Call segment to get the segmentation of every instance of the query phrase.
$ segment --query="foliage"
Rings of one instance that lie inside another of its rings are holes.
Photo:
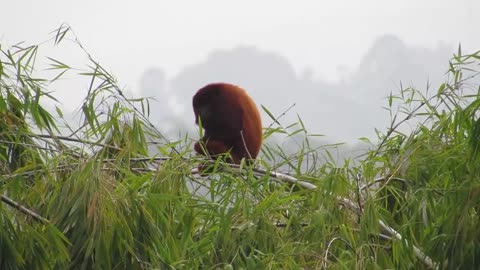
[[[384,132],[378,131],[379,141],[358,160],[347,160],[338,167],[328,148],[312,149],[309,141],[316,135],[308,133],[303,122],[284,128],[275,116],[265,109],[274,122],[265,131],[265,138],[279,132],[291,136],[303,134],[302,148],[295,156],[287,156],[280,147],[264,145],[262,170],[242,166],[239,171],[216,161],[214,173],[203,177],[194,173],[199,159],[192,155],[189,139],[170,143],[148,120],[149,104],[147,99],[127,99],[110,74],[87,53],[68,26],[62,26],[53,33],[52,41],[56,48],[68,43],[76,45],[89,61],[88,68],[75,68],[54,58],[46,58],[54,79],[38,78],[38,54],[43,45],[0,47],[0,185],[2,202],[0,206],[0,269],[189,269],[405,269],[434,267],[440,269],[473,269],[480,264],[480,178],[480,135],[478,66],[480,62],[480,52],[463,55],[460,49],[451,61],[446,81],[434,93],[407,88],[388,97],[388,111],[392,117],[392,125]],[[61,108],[56,107],[56,118],[44,104],[58,104],[51,90],[67,74],[88,78],[89,85],[79,113],[80,124],[77,128],[64,116]],[[288,181],[272,171],[282,167],[293,171]]]

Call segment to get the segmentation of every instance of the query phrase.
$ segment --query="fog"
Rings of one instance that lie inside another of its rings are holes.
[[[268,108],[275,116],[279,116],[290,107],[295,105],[280,121],[286,125],[297,121],[297,113],[310,130],[327,136],[335,141],[340,140],[352,141],[362,136],[371,137],[375,127],[384,128],[389,124],[388,113],[381,107],[387,105],[386,97],[390,92],[398,94],[401,83],[405,87],[412,85],[425,90],[428,81],[431,88],[437,88],[444,80],[453,48],[449,46],[440,44],[437,48],[429,49],[407,46],[395,35],[383,35],[374,41],[373,45],[364,55],[356,69],[348,72],[336,83],[313,78],[311,70],[305,70],[302,74],[297,74],[289,61],[281,55],[261,50],[253,46],[241,46],[226,50],[215,50],[210,53],[205,61],[187,67],[175,76],[166,81],[158,82],[158,88],[153,92],[150,87],[141,89],[141,96],[149,96],[155,93],[164,93],[168,97],[153,103],[153,107],[163,108],[151,116],[158,121],[161,117],[169,118],[175,115],[184,120],[193,122],[194,117],[190,105],[191,98],[197,89],[210,82],[221,81],[230,82],[244,87],[258,103]],[[159,68],[155,73],[150,69],[144,73],[144,81],[153,81],[157,78],[161,78],[163,73]],[[271,121],[265,113],[263,118],[267,124]]]

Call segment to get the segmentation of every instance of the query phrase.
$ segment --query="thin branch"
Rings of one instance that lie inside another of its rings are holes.
[[[242,139],[243,145],[247,153],[249,158],[252,159],[252,157],[247,146],[243,133],[243,130],[241,130],[240,133]]]
[[[424,253],[417,247],[415,245],[411,245],[413,246],[413,250],[417,258],[421,260],[428,268],[433,269],[437,269],[437,265]],[[402,240],[402,236],[395,230],[391,227],[387,225],[381,220],[379,218],[378,222],[381,227],[385,231],[392,237],[397,240]],[[359,214],[361,213],[360,210],[357,205],[350,200],[342,197],[338,197],[339,203],[349,208]]]
[[[17,202],[4,195],[1,195],[1,201],[21,212],[33,218],[34,220],[43,224],[49,224],[50,222],[49,220],[41,216],[32,210],[31,210]]]
[[[108,145],[100,143],[83,140],[70,137],[62,136],[54,136],[43,134],[33,134],[33,136],[40,138],[46,138],[55,140],[56,139],[73,142],[77,142],[82,144],[86,144],[90,145],[99,146],[106,148],[110,148],[116,150],[123,150],[119,148],[111,145]]]
[[[1,145],[2,144],[17,145],[27,147],[35,148],[46,151],[57,152],[61,152],[61,151],[57,149],[53,149],[44,147],[37,145],[28,143],[16,142],[14,141],[0,140]]]
[[[391,177],[391,175],[386,175],[388,176],[381,177],[376,179],[370,183],[364,185],[359,189],[362,191],[373,186],[374,185],[378,183],[385,182],[395,181],[400,182],[404,184],[408,184],[408,182],[406,179],[395,177]]]
[[[413,247],[414,252],[417,258],[421,259],[426,266],[431,269],[435,269],[437,268],[436,264],[432,261],[430,257],[429,257],[418,248],[414,245],[412,245]],[[398,240],[402,240],[402,236],[399,233],[389,226],[388,226],[381,220],[379,220],[379,222],[380,226],[392,236]]]
[[[380,151],[387,140],[393,132],[395,132],[400,125],[409,120],[414,116],[416,112],[422,108],[426,103],[427,102],[421,102],[419,106],[418,106],[414,109],[403,119],[395,125],[394,125],[393,121],[387,133],[378,146],[373,156],[377,156]],[[433,99],[433,98],[434,97],[430,98]]]
[[[275,171],[269,171],[262,169],[256,168],[252,169],[255,174],[255,175],[260,176],[268,175],[278,182],[282,182],[297,185],[306,189],[316,189],[317,187],[313,184],[309,182],[303,181],[296,178],[287,174],[280,173]],[[242,165],[226,163],[225,164],[232,168],[238,170],[236,171],[240,171],[242,167]],[[193,174],[197,174],[201,175],[201,171],[197,168],[195,168],[191,170],[192,175]]]
[[[356,189],[357,201],[360,212],[363,212],[362,202],[362,196],[360,188],[360,178],[361,180],[360,174],[358,174],[355,176],[356,182]]]
[[[329,242],[325,251],[324,260],[324,265],[323,265],[325,269],[327,269],[328,255],[330,248],[335,241],[338,240],[342,241],[343,242],[351,249],[355,252],[355,249],[351,246],[349,242],[344,239],[343,239],[339,237],[335,237],[330,241]]]
[[[276,123],[280,126],[281,126],[280,122],[278,120],[284,116],[285,116],[287,112],[291,110],[295,105],[296,107],[296,103],[294,103],[284,111],[277,117],[273,119],[274,121],[269,125],[267,129],[269,129]]]

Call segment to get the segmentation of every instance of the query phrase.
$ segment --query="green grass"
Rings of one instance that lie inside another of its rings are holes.
[[[228,166],[217,161],[214,173],[203,177],[194,173],[200,159],[192,154],[190,139],[170,142],[148,121],[149,103],[147,99],[127,99],[112,76],[88,54],[67,25],[54,32],[51,40],[40,45],[0,46],[0,193],[0,269],[422,269],[476,269],[480,263],[480,135],[478,67],[480,63],[480,52],[465,54],[460,51],[451,59],[445,82],[437,89],[426,91],[409,88],[390,94],[386,107],[393,120],[389,129],[377,131],[378,140],[356,160],[343,160],[339,166],[328,149],[312,149],[309,142],[316,136],[308,133],[302,120],[288,129],[277,125],[275,116],[264,108],[274,124],[265,129],[265,138],[277,133],[302,137],[302,149],[294,155],[286,155],[279,146],[263,145],[263,158],[258,168]],[[59,107],[53,113],[43,106],[47,101],[55,102],[55,93],[50,90],[67,75],[89,80],[88,91],[78,112],[80,122],[74,123],[67,119]],[[75,51],[88,59],[85,67],[74,67],[57,59],[38,57],[40,50],[49,44],[56,46],[74,45]],[[36,67],[47,62],[49,80],[38,75],[46,69]],[[275,168],[289,168],[293,175],[276,174]]]

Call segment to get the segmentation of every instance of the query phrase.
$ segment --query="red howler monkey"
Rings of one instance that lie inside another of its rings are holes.
[[[196,119],[196,124],[199,124],[199,119],[204,130],[204,136],[199,142],[195,143],[194,148],[197,153],[214,157],[220,154],[230,153],[232,159],[227,161],[239,164],[244,157],[248,162],[257,157],[262,143],[262,127],[260,114],[254,102],[242,88],[231,84],[223,83],[213,83],[202,88],[193,96],[193,107]]]

